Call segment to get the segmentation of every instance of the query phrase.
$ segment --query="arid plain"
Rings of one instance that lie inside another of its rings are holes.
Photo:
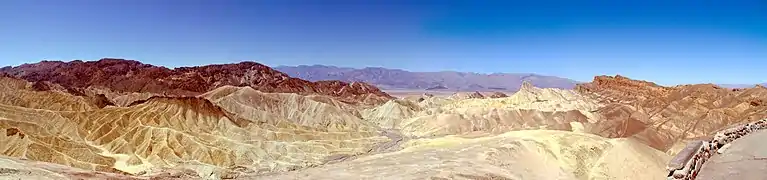
[[[596,76],[591,82],[579,84],[572,90],[536,87],[524,81],[517,92],[483,92],[431,93],[396,91],[385,92],[374,86],[360,82],[322,81],[312,82],[296,78],[255,62],[177,68],[172,69],[119,59],[103,59],[96,61],[47,61],[0,69],[0,127],[5,133],[0,135],[0,179],[658,179],[667,177],[665,166],[688,141],[708,136],[727,126],[767,118],[767,88],[760,86],[742,89],[729,89],[710,84],[683,85],[668,87],[620,76]]]

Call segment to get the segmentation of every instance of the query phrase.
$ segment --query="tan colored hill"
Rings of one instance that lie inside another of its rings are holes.
[[[383,177],[390,179],[554,179],[657,179],[666,176],[664,168],[670,157],[661,152],[631,139],[608,139],[594,135],[561,131],[533,130],[531,131],[513,131],[499,135],[475,138],[454,136],[432,139],[414,140],[406,143],[401,151],[370,156],[340,163],[286,173],[259,177],[265,179],[377,179]]]
[[[534,87],[528,83],[524,83],[525,85],[516,93],[508,97],[486,99],[470,98],[466,99],[454,98],[425,97],[414,105],[406,103],[390,101],[384,105],[363,112],[364,118],[389,128],[398,129],[405,135],[421,137],[426,136],[436,136],[451,135],[478,132],[501,133],[515,130],[534,129],[550,129],[572,131],[576,129],[582,129],[584,124],[593,121],[591,111],[597,110],[600,106],[597,101],[580,95],[571,90],[565,90],[549,88],[542,89]]]
[[[486,97],[479,92],[475,91],[476,92],[459,92],[455,93],[448,97],[450,99],[456,100],[471,99],[482,99]]]
[[[330,156],[349,156],[368,152],[377,143],[387,141],[386,137],[380,136],[376,128],[350,114],[345,115],[341,109],[294,94],[259,94],[285,104],[266,102],[247,102],[250,108],[264,110],[262,115],[243,114],[234,115],[229,109],[237,110],[237,106],[221,107],[203,98],[189,97],[179,98],[153,97],[128,107],[106,107],[102,109],[89,109],[78,111],[48,111],[4,104],[0,104],[0,128],[10,135],[0,137],[2,155],[38,161],[51,162],[88,170],[138,175],[151,173],[158,170],[180,166],[193,166],[200,177],[217,176],[232,176],[239,170],[253,174],[285,171],[323,164]],[[249,88],[241,88],[243,93],[219,97],[217,102],[230,105],[257,97],[248,93],[259,93]],[[315,112],[321,114],[330,115],[325,118],[310,114],[300,115],[311,110],[324,109],[335,113]],[[3,90],[0,97],[7,97],[15,95]]]
[[[91,103],[85,98],[71,95],[66,92],[58,91],[37,91],[33,86],[34,84],[26,81],[9,77],[0,77],[0,92],[2,92],[2,96],[0,96],[0,104],[10,105],[28,108],[62,111],[79,111],[90,110],[99,107],[95,104]]]

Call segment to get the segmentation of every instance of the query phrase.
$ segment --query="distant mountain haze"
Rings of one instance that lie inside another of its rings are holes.
[[[382,89],[408,89],[458,91],[517,91],[525,80],[537,87],[548,88],[573,89],[578,82],[570,79],[552,76],[548,76],[529,73],[499,73],[487,74],[467,72],[444,71],[436,72],[412,72],[399,69],[391,69],[378,67],[356,68],[341,67],[320,65],[300,65],[298,66],[277,66],[275,69],[294,77],[312,81],[327,80],[337,80],[349,82],[358,81],[365,82],[376,86]]]
[[[757,85],[763,86],[767,86],[767,83],[763,83],[759,84],[716,84],[719,86],[727,88],[751,88],[756,86]]]

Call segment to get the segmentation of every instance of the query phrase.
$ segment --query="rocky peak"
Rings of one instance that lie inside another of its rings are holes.
[[[638,98],[643,99],[654,97],[662,96],[668,93],[672,88],[660,86],[651,82],[639,80],[634,80],[620,75],[612,76],[603,76],[595,76],[592,82],[580,84],[576,85],[575,90],[581,93],[594,93],[601,94],[605,96],[615,96],[622,99],[628,98],[629,99],[634,99]]]
[[[520,91],[525,90],[531,90],[535,89],[535,86],[533,85],[528,81],[523,81],[523,82],[520,88]]]
[[[480,92],[476,91],[472,93],[468,96],[471,98],[484,98],[484,94],[483,96]]]
[[[453,94],[448,98],[453,99],[459,100],[466,99],[479,99],[484,98],[486,97],[479,92],[477,91],[469,93],[470,92],[458,92]]]

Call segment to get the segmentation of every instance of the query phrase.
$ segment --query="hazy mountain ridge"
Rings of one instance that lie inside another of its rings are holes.
[[[751,88],[757,86],[755,85],[767,86],[767,83],[761,83],[759,84],[716,84],[716,85],[727,88]]]
[[[529,73],[499,73],[487,74],[467,72],[444,71],[436,72],[414,72],[397,69],[391,69],[378,67],[354,68],[319,65],[300,65],[298,66],[278,66],[274,69],[283,72],[293,77],[304,79],[311,81],[328,80],[337,80],[349,82],[354,81],[359,81],[372,84],[383,89],[425,89],[443,86],[452,91],[459,90],[477,91],[475,90],[514,91],[518,90],[523,81],[528,81],[537,87],[548,88],[552,88],[573,89],[578,82],[570,79],[552,76],[548,76]]]

